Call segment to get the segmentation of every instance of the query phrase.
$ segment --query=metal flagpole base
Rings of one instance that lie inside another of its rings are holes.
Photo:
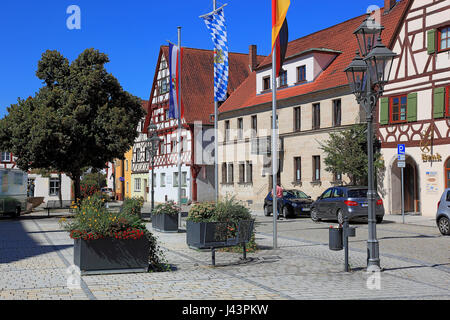
[[[380,272],[381,270],[380,263],[380,259],[378,258],[370,258],[373,257],[379,257],[379,245],[378,241],[369,240],[368,243],[368,252],[367,271],[370,272]]]

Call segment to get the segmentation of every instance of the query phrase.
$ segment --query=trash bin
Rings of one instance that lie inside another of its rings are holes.
[[[330,227],[329,232],[329,246],[330,250],[337,251],[343,250],[343,228],[338,228]]]

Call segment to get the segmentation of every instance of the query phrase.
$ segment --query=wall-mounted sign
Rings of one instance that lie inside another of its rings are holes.
[[[439,189],[438,185],[437,172],[435,171],[429,171],[428,173],[427,171],[425,176],[426,182],[426,187],[425,189],[427,194],[439,194]]]
[[[434,154],[422,154],[422,158],[423,162],[431,162],[429,163],[436,162],[442,162],[442,156],[438,153]]]
[[[405,155],[406,151],[406,148],[404,144],[399,144],[398,147],[398,155]]]
[[[433,144],[434,132],[434,124],[431,124],[429,128],[429,130],[422,132],[421,136],[420,147],[421,151],[425,154],[430,153],[432,149]]]

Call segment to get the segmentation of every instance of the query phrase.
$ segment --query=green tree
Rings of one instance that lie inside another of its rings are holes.
[[[367,185],[368,165],[366,124],[354,124],[351,128],[337,132],[330,133],[329,138],[325,143],[320,143],[320,149],[324,151],[326,155],[324,161],[326,166],[325,170],[334,173],[341,173],[346,175],[351,179],[351,183],[355,185]],[[379,151],[374,148],[374,165],[376,171],[384,167],[384,162]]]
[[[80,178],[85,167],[104,168],[106,163],[116,158],[122,159],[133,143],[137,135],[136,127],[144,114],[140,99],[123,90],[117,79],[105,70],[105,64],[109,62],[107,55],[93,49],[87,49],[71,63],[57,51],[46,51],[38,64],[37,77],[43,81],[44,85],[34,96],[24,100],[19,98],[17,103],[10,106],[7,114],[0,122],[0,150],[9,150],[18,158],[17,163],[22,170],[52,168],[69,175],[74,182],[75,197],[80,198]]]
[[[83,174],[81,179],[81,183],[83,184],[90,185],[95,185],[100,189],[107,186],[106,178],[106,174],[103,173],[98,170],[92,170],[91,172]]]

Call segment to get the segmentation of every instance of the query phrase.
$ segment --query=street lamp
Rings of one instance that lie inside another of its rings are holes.
[[[150,151],[149,151],[151,159],[152,176],[151,177],[151,210],[153,213],[154,205],[154,159],[157,153],[161,139],[158,135],[156,131],[157,127],[154,123],[150,123],[149,127],[148,128],[148,137],[147,141],[148,145]]]
[[[368,174],[368,191],[367,195],[368,201],[368,251],[367,272],[380,271],[379,245],[376,235],[376,220],[375,205],[376,193],[374,183],[374,165],[373,142],[373,112],[380,96],[383,94],[385,84],[388,82],[392,66],[393,60],[396,56],[396,54],[384,46],[381,41],[381,34],[384,28],[372,19],[369,14],[366,19],[354,33],[358,42],[362,58],[357,51],[356,56],[350,64],[345,70],[350,88],[357,101],[365,109],[368,129],[367,130]]]

